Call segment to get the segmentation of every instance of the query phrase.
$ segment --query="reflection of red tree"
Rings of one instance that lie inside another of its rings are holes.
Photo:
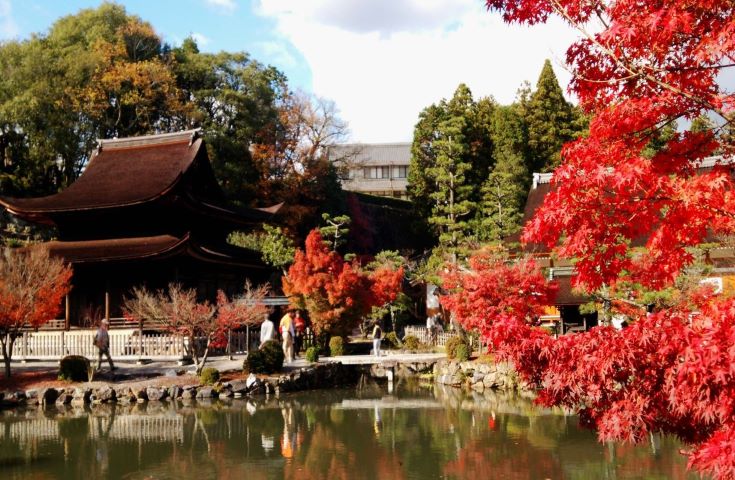
[[[605,448],[605,459],[606,463],[615,465],[616,473],[622,478],[633,478],[647,471],[647,475],[653,478],[665,478],[671,480],[683,480],[692,476],[681,466],[684,462],[675,449],[669,448],[662,449],[658,455],[653,456],[649,446],[626,444],[615,444],[612,450]]]
[[[293,480],[351,480],[358,478],[403,479],[406,475],[397,456],[390,454],[378,444],[372,441],[363,443],[359,449],[349,448],[329,429],[317,425],[310,438],[296,453],[295,457],[285,465],[284,474],[284,479]]]
[[[559,460],[552,451],[533,448],[525,438],[519,438],[514,444],[499,448],[489,447],[487,438],[479,438],[471,441],[461,449],[456,459],[447,463],[444,468],[444,474],[451,478],[487,478],[508,480],[546,478],[561,479],[565,476]]]

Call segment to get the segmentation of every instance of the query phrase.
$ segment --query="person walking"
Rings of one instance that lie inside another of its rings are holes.
[[[294,360],[293,344],[295,336],[293,317],[291,316],[292,312],[290,309],[282,318],[280,322],[279,327],[283,342],[282,346],[287,364],[290,363]]]
[[[98,349],[98,362],[96,370],[99,371],[101,368],[102,359],[103,355],[106,355],[110,368],[110,372],[116,369],[111,358],[109,351],[109,332],[108,334],[109,323],[107,319],[103,319],[100,324],[94,338],[94,344]]]
[[[373,352],[375,356],[380,357],[380,350],[382,335],[382,330],[377,320],[374,324],[372,335],[373,345]]]

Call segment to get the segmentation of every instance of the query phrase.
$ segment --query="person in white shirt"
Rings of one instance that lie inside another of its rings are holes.
[[[260,348],[268,341],[275,339],[275,328],[274,324],[270,319],[267,313],[263,322],[261,325],[260,336]]]

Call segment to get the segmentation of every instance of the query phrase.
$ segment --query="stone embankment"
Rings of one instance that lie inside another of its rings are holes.
[[[481,393],[487,389],[501,390],[530,391],[529,386],[520,380],[512,365],[506,362],[491,363],[466,361],[462,362],[451,360],[438,361],[434,366],[435,381],[440,384],[458,387],[466,387]]]
[[[354,369],[339,363],[327,363],[304,368],[295,372],[278,376],[261,378],[251,374],[247,379],[219,383],[212,386],[191,384],[185,385],[133,387],[122,385],[109,384],[92,389],[83,385],[65,388],[49,388],[10,392],[0,392],[0,408],[13,408],[21,406],[82,406],[90,404],[106,404],[110,403],[127,404],[173,400],[201,400],[217,398],[240,398],[311,389],[329,388],[349,385],[357,382],[359,373]]]

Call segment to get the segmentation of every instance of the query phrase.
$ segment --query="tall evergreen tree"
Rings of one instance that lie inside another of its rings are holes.
[[[561,158],[560,154],[562,146],[580,135],[582,128],[580,115],[577,109],[563,97],[563,93],[552,67],[551,62],[547,59],[540,74],[535,90],[528,101],[525,119],[528,125],[530,160],[529,169],[533,172],[549,172],[559,165]]]
[[[526,137],[525,125],[519,111],[519,105],[497,107],[493,116],[493,140],[495,147],[495,166],[483,184],[482,191],[483,196],[481,204],[479,238],[483,240],[497,241],[503,239],[519,230],[530,178],[525,159]]]
[[[427,177],[436,189],[429,195],[433,201],[432,212],[429,223],[437,228],[439,236],[439,244],[445,252],[451,255],[455,260],[457,254],[469,231],[469,225],[468,220],[476,204],[469,199],[474,187],[466,181],[466,176],[472,169],[472,164],[464,159],[467,152],[466,138],[463,133],[466,127],[466,120],[460,116],[453,116],[440,124],[440,132],[435,141],[435,147],[437,154],[435,161],[426,171]]]
[[[463,168],[460,177],[463,183],[462,200],[468,202],[469,212],[462,214],[463,222],[472,220],[482,197],[481,187],[493,165],[493,145],[491,136],[492,122],[492,114],[496,106],[492,99],[483,99],[475,101],[469,88],[465,84],[460,84],[451,99],[441,101],[424,109],[415,128],[411,164],[409,170],[409,196],[415,204],[420,216],[435,227],[435,231],[438,236],[442,235],[442,230],[435,221],[437,201],[436,196],[442,197],[441,189],[430,169],[438,167],[441,155],[446,161],[449,137],[451,137],[452,150],[451,154],[453,161],[468,166]],[[466,230],[470,227],[464,224],[459,230]],[[460,187],[455,177],[455,187]]]

